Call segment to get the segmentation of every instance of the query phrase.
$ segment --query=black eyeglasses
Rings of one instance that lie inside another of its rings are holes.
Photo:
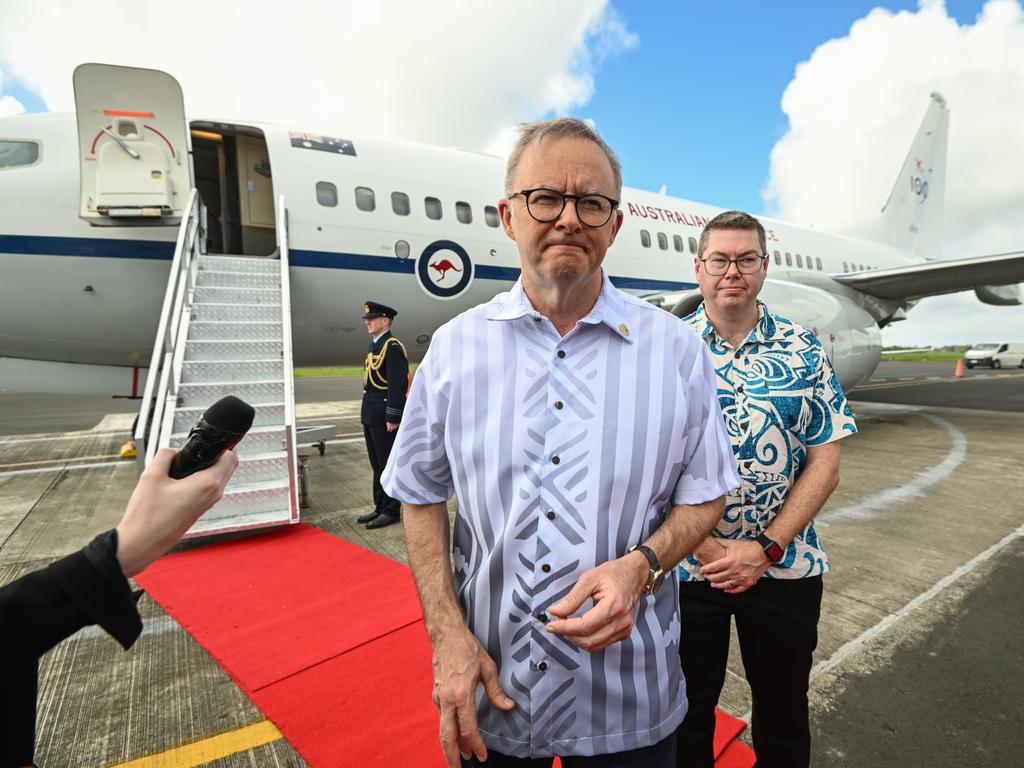
[[[566,194],[543,188],[537,188],[519,191],[509,195],[509,199],[519,195],[524,197],[529,215],[539,222],[547,223],[557,220],[561,215],[568,199],[573,199],[577,217],[584,225],[595,228],[605,225],[609,220],[619,201],[597,193],[581,195]]]
[[[699,259],[704,265],[707,273],[712,276],[722,276],[727,273],[731,264],[735,263],[739,272],[743,274],[755,274],[760,270],[764,256],[746,255],[735,259],[716,256]]]

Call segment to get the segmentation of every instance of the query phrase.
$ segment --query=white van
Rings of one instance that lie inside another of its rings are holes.
[[[1024,342],[1010,342],[1006,343],[983,343],[975,345],[965,353],[964,360],[968,368],[973,368],[978,365],[989,366],[995,369],[1006,367],[1019,367],[1024,368]]]

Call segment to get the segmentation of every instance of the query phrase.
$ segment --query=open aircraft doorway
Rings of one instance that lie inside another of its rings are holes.
[[[207,207],[208,252],[256,256],[272,255],[276,248],[274,196],[270,160],[264,133],[257,128],[194,120],[190,125],[195,183]]]

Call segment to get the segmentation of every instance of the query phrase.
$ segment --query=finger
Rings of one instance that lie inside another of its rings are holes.
[[[478,730],[474,696],[468,702],[464,702],[456,707],[456,716],[458,723],[458,747],[462,756],[468,759],[470,754],[475,755],[481,761],[486,760],[486,748]]]
[[[567,619],[557,619],[547,624],[546,629],[551,632],[570,639],[593,635],[612,621],[613,615],[611,600],[607,599],[599,601],[589,610],[581,616]]]
[[[728,555],[708,563],[701,568],[701,573],[706,576],[710,574],[719,573],[729,568],[732,564],[732,560]]]
[[[172,448],[166,447],[161,449],[155,454],[146,468],[144,474],[167,477],[170,470],[171,463],[178,450]]]
[[[592,595],[594,587],[589,571],[582,575],[567,595],[561,600],[548,608],[548,612],[560,618],[568,617],[580,608],[584,601]]]
[[[440,739],[442,750],[449,768],[460,768],[458,740],[458,732],[454,707],[450,705],[441,705],[440,714]]]
[[[492,705],[504,711],[509,711],[515,707],[515,703],[504,691],[501,686],[497,673],[497,668],[493,661],[489,664],[484,664],[481,669],[481,680],[484,686],[485,693],[490,701]]]

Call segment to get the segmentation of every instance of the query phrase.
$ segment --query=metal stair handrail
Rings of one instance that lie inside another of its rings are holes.
[[[290,298],[288,213],[285,204],[285,198],[282,194],[278,199],[276,229],[277,241],[281,272],[281,298],[284,389],[286,450],[288,455],[289,477],[289,493],[291,517],[292,522],[298,522],[299,516],[297,441],[294,402],[294,386]]]
[[[138,469],[140,474],[153,457],[163,438],[170,437],[162,434],[163,429],[170,430],[173,417],[173,408],[168,412],[168,398],[176,399],[184,348],[184,334],[187,330],[188,316],[183,311],[194,289],[199,256],[205,252],[206,232],[206,209],[196,188],[192,188],[179,230],[169,275],[138,419],[133,436],[136,444]]]

